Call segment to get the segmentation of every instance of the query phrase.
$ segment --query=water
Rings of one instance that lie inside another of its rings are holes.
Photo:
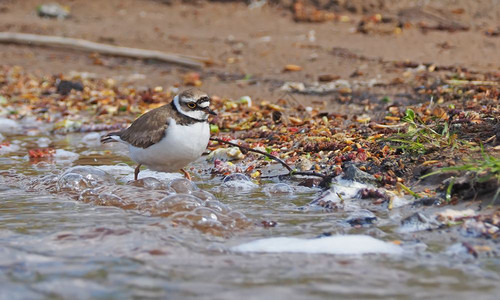
[[[226,225],[211,231],[206,227],[180,222],[168,214],[162,216],[149,207],[143,210],[104,206],[78,201],[78,195],[72,191],[57,191],[56,179],[74,165],[112,166],[124,162],[123,149],[115,148],[110,152],[104,146],[83,144],[80,135],[49,136],[54,146],[80,154],[76,160],[64,159],[34,164],[26,157],[27,149],[36,146],[37,137],[10,137],[9,141],[18,141],[19,149],[0,156],[0,299],[31,299],[35,298],[96,299],[153,298],[182,299],[194,298],[209,299],[330,299],[334,298],[403,299],[417,298],[494,299],[499,294],[500,262],[497,254],[480,255],[477,259],[462,250],[453,238],[445,238],[450,232],[398,234],[398,221],[412,209],[407,205],[393,210],[371,207],[377,218],[374,224],[352,227],[347,221],[359,205],[331,212],[305,206],[319,195],[319,190],[296,186],[298,181],[270,181],[261,185],[233,185],[224,183],[221,176],[211,176],[207,171],[195,176],[195,182],[201,190],[197,195],[208,192],[220,200]],[[283,236],[310,238],[327,233],[339,234],[368,234],[385,241],[403,240],[404,255],[371,255],[357,256],[289,253],[238,253],[231,251],[231,247],[258,239]],[[145,190],[144,198],[162,197],[157,190]],[[195,170],[210,170],[209,163],[201,162],[195,164]],[[127,186],[120,178],[125,176],[116,172],[115,177],[119,186]],[[231,218],[245,218],[234,223]]]

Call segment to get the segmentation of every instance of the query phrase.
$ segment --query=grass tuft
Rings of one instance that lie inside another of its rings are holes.
[[[495,157],[486,153],[483,147],[481,148],[482,159],[475,160],[463,165],[446,167],[442,168],[438,170],[425,175],[420,178],[420,180],[433,175],[451,172],[471,172],[475,174],[473,181],[479,183],[486,182],[494,179],[499,186],[493,199],[491,204],[494,204],[500,194],[500,158]],[[454,180],[452,180],[447,190],[447,202],[451,197],[451,188],[453,185]]]
[[[457,135],[450,132],[449,126],[446,121],[441,122],[437,122],[431,125],[428,125],[419,118],[412,109],[407,109],[403,118],[402,121],[408,125],[406,132],[400,132],[385,140],[395,144],[392,147],[411,153],[421,154],[425,154],[437,149],[450,148],[453,150],[459,147],[463,142],[457,139]]]

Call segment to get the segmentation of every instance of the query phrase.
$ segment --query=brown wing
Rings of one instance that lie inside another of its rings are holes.
[[[144,114],[134,121],[129,127],[118,134],[122,140],[136,147],[146,148],[160,141],[164,137],[170,117],[170,108],[166,105],[150,111]]]

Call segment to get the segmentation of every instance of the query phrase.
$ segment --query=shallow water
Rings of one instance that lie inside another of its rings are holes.
[[[336,298],[405,299],[414,298],[495,299],[499,293],[500,261],[497,254],[474,257],[461,250],[452,251],[455,241],[442,232],[425,239],[420,235],[398,233],[397,228],[401,218],[416,210],[405,204],[391,211],[381,207],[368,207],[378,218],[375,224],[354,228],[346,220],[365,205],[359,200],[339,211],[330,212],[306,205],[321,194],[319,190],[296,186],[298,181],[285,182],[288,186],[274,186],[279,181],[271,181],[258,185],[223,184],[223,177],[209,175],[210,164],[202,161],[194,164],[195,181],[199,188],[212,194],[232,212],[241,212],[248,222],[240,226],[225,226],[214,234],[202,226],[194,228],[187,223],[177,222],[170,216],[155,215],[154,210],[125,209],[82,202],[72,191],[56,191],[54,182],[63,172],[76,165],[113,166],[127,160],[120,146],[104,147],[94,143],[81,143],[82,135],[49,136],[53,146],[80,154],[76,160],[61,158],[49,162],[33,163],[26,157],[27,149],[35,148],[38,137],[8,137],[11,142],[18,143],[19,150],[0,155],[0,299],[60,298],[77,299],[96,298],[111,299],[155,297],[173,299],[197,298],[212,299],[263,299],[327,299]],[[325,234],[367,234],[386,241],[402,240],[403,255],[372,254],[360,256],[276,253],[272,254],[233,252],[231,247],[259,239],[279,236],[311,238]],[[119,186],[125,185],[124,174],[114,174]],[[269,225],[276,221],[276,227],[262,226],[263,221]]]

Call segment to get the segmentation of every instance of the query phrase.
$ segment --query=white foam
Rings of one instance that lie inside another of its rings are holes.
[[[134,172],[133,168],[127,165],[123,164],[120,164],[116,165],[106,165],[96,166],[97,168],[110,174],[116,177],[122,176],[126,176]]]
[[[116,165],[106,165],[96,166],[97,168],[110,174],[116,177],[121,177],[118,181],[125,183],[134,179],[134,168],[121,163]],[[139,174],[139,178],[152,177],[157,179],[161,181],[170,181],[179,178],[183,178],[183,175],[179,173],[170,173],[153,171],[147,169],[141,170]]]
[[[152,177],[157,179],[161,181],[170,181],[174,179],[180,178],[184,178],[183,174],[178,173],[174,173],[160,172],[148,170],[141,170],[139,174],[139,178]],[[134,174],[133,169],[128,175],[120,179],[118,179],[122,182],[127,182],[133,180],[134,180]]]
[[[238,252],[281,253],[298,253],[321,254],[348,255],[371,254],[379,253],[388,254],[401,254],[403,250],[400,246],[379,240],[369,236],[363,235],[337,235],[335,236],[311,239],[307,239],[288,237],[282,237],[262,239],[237,246],[231,248],[231,250]]]

